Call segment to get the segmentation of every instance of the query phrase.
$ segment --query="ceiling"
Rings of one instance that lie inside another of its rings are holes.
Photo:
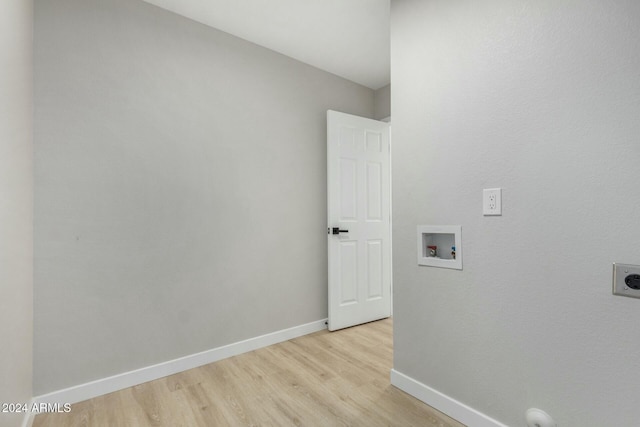
[[[147,2],[244,39],[373,89],[378,89],[390,83],[389,0],[143,0]]]

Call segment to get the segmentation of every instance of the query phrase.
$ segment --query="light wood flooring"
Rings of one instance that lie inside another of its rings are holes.
[[[150,426],[220,427],[231,426],[420,426],[459,427],[463,425],[390,385],[389,378],[392,361],[392,320],[387,319],[335,332],[322,331],[106,395],[72,405],[71,413],[37,415],[32,427],[103,426],[143,427]]]

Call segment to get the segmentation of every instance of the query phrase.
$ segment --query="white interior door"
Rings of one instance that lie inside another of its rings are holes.
[[[329,330],[335,330],[388,317],[391,313],[391,245],[390,212],[390,165],[389,124],[329,110],[327,114],[328,178],[328,230]]]

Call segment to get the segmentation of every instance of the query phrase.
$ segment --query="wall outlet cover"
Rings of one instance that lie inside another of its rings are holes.
[[[501,192],[501,188],[494,188],[490,189],[483,189],[483,215],[488,216],[498,216],[502,214]]]
[[[617,295],[640,298],[640,265],[623,264],[615,263],[613,265],[613,294]]]

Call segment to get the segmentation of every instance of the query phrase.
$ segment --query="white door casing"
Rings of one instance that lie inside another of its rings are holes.
[[[390,139],[389,124],[382,122],[329,110],[327,116],[328,224],[329,331],[336,330],[388,317],[391,313],[391,272],[390,183]],[[338,229],[338,234],[334,234],[334,228]]]

